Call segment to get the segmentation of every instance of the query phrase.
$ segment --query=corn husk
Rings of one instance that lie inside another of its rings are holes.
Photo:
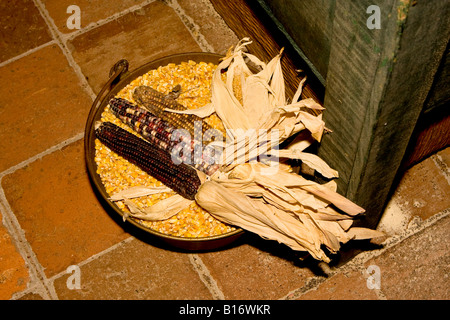
[[[368,239],[381,236],[380,232],[364,228],[352,227],[354,217],[365,212],[363,208],[337,193],[335,180],[320,184],[299,174],[282,161],[289,159],[298,159],[311,175],[317,172],[327,179],[337,179],[339,173],[316,155],[304,151],[315,141],[320,142],[326,129],[322,116],[323,107],[312,99],[300,99],[306,77],[301,80],[291,102],[285,97],[285,85],[281,67],[282,51],[267,63],[246,52],[246,46],[252,42],[245,37],[222,59],[213,75],[211,87],[211,103],[199,109],[179,111],[167,109],[168,112],[189,113],[203,118],[215,113],[221,118],[227,133],[226,141],[217,140],[209,144],[218,151],[221,168],[210,177],[200,175],[202,184],[196,195],[195,201],[217,219],[255,233],[266,239],[277,241],[299,251],[307,251],[316,259],[329,262],[329,258],[323,248],[332,253],[338,252],[341,243],[345,243],[353,239]],[[132,194],[141,194],[147,191],[137,189],[115,197],[120,198],[127,204],[133,216],[148,220],[161,220],[169,218],[192,203],[177,195],[172,196],[145,210],[136,207],[129,199]],[[290,137],[292,141],[284,149],[280,149],[280,144]],[[221,77],[226,70],[226,78]]]
[[[188,207],[193,201],[185,198],[180,195],[176,194],[164,199],[159,201],[155,204],[149,207],[145,208],[141,208],[136,205],[128,198],[124,198],[123,202],[128,207],[130,211],[129,215],[137,219],[145,220],[150,221],[157,221],[164,220],[168,219],[172,217],[182,210]],[[124,221],[128,215],[124,213],[123,217]]]
[[[124,222],[128,216],[131,216],[138,219],[150,221],[156,221],[168,219],[175,215],[180,211],[188,207],[194,200],[189,200],[175,193],[171,189],[165,186],[157,187],[135,186],[120,191],[112,195],[109,199],[112,201],[122,201],[128,207],[129,213],[124,211],[123,218]],[[159,193],[174,193],[167,198],[162,200],[151,206],[146,208],[141,208],[130,200],[133,199]]]
[[[326,256],[320,248],[316,245],[317,241],[313,238],[317,236],[316,232],[311,233],[305,225],[293,217],[285,214],[285,211],[269,205],[257,198],[248,197],[243,193],[224,186],[214,181],[207,181],[201,186],[199,191],[196,196],[196,201],[217,218],[228,223],[238,225],[247,230],[255,233],[266,239],[274,240],[287,245],[295,250],[304,251],[309,251],[316,259],[327,260]]]
[[[258,234],[262,237],[280,242],[295,250],[308,251],[314,258],[328,262],[329,258],[322,249],[323,245],[332,253],[338,252],[341,244],[353,239],[366,239],[381,236],[380,232],[368,229],[351,227],[355,216],[364,213],[364,209],[336,192],[336,184],[333,180],[325,184],[317,183],[287,169],[280,161],[284,159],[296,159],[311,170],[320,173],[324,178],[333,179],[338,178],[338,172],[330,167],[316,155],[303,152],[314,141],[320,142],[325,131],[325,124],[322,119],[322,107],[312,99],[300,99],[305,79],[300,82],[292,102],[288,103],[285,94],[284,80],[281,70],[281,59],[282,51],[267,64],[245,50],[250,41],[245,37],[221,62],[214,74],[211,87],[212,101],[208,107],[208,112],[216,112],[223,122],[227,132],[227,141],[221,145],[223,149],[221,169],[201,186],[196,196],[196,202],[218,219]],[[296,136],[284,150],[278,147],[284,140]],[[255,74],[247,67],[246,60],[259,67]],[[223,70],[227,71],[226,79],[221,78]]]

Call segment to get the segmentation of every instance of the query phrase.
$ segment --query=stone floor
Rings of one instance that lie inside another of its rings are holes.
[[[237,40],[206,0],[175,0],[169,1],[123,0],[112,6],[110,1],[68,0],[17,0],[14,7],[5,2],[0,3],[0,115],[0,216],[0,299],[28,300],[49,299],[224,299],[449,299],[450,163],[450,149],[444,149],[411,168],[406,172],[388,206],[379,227],[387,236],[375,244],[368,244],[356,249],[360,253],[341,264],[322,265],[308,259],[300,260],[297,255],[284,247],[247,234],[229,248],[212,252],[178,252],[136,233],[120,221],[116,221],[104,210],[93,191],[85,168],[83,144],[84,128],[90,106],[107,78],[111,66],[122,57],[129,60],[131,69],[156,58],[175,53],[194,51],[208,51],[222,53]],[[75,3],[81,10],[81,29],[69,29],[66,23],[73,13],[67,8]],[[80,275],[80,289],[72,287],[75,274]]]

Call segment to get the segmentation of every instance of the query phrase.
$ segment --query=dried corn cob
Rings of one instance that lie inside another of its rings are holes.
[[[172,139],[173,127],[163,120],[155,116],[149,112],[132,104],[124,99],[118,98],[114,98],[109,101],[110,109],[116,117],[117,117],[147,140],[157,145],[163,149],[170,150],[176,143],[180,142],[180,139]]]
[[[167,121],[177,128],[184,129],[188,131],[194,137],[195,132],[202,133],[203,140],[210,141],[211,139],[212,128],[198,116],[191,114],[179,114],[163,110],[167,108],[180,111],[186,110],[186,108],[175,100],[170,94],[166,96],[162,93],[148,86],[143,85],[135,88],[133,92],[133,98],[138,104],[138,105],[143,107],[162,119]]]
[[[173,163],[169,152],[160,148],[109,122],[104,122],[95,131],[97,138],[106,146],[130,162],[136,165],[149,174],[182,196],[188,199],[193,200],[198,189],[201,183],[196,170],[184,164],[177,165]]]
[[[144,138],[170,153],[178,163],[190,164],[199,170],[209,175],[213,173],[218,169],[219,165],[215,163],[212,155],[207,152],[203,152],[198,162],[195,156],[195,148],[201,144],[201,141],[198,141],[185,134],[167,122],[155,116],[150,112],[131,103],[124,99],[118,98],[112,98],[109,103],[111,111],[120,119],[132,129],[139,133]],[[189,154],[182,153],[188,147]]]

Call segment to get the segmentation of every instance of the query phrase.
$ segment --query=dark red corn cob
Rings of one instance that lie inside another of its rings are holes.
[[[95,131],[97,138],[106,146],[131,163],[136,165],[149,174],[182,196],[193,201],[197,191],[201,184],[200,180],[195,169],[185,164],[174,164],[169,152],[154,145],[146,141],[110,122],[104,122]]]

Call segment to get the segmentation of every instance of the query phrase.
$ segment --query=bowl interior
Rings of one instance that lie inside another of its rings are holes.
[[[120,79],[100,101],[96,110],[89,115],[85,130],[85,148],[86,162],[89,175],[94,186],[109,208],[121,216],[123,216],[123,212],[114,202],[110,201],[108,195],[97,171],[97,165],[94,159],[95,155],[95,123],[101,119],[101,115],[109,101],[113,97],[128,84],[135,79],[151,70],[171,63],[178,64],[182,62],[191,60],[197,62],[204,62],[218,64],[219,60],[223,56],[211,53],[184,53],[161,58],[153,61],[139,67],[133,71],[122,75]],[[198,238],[190,238],[168,235],[146,227],[133,218],[127,217],[128,222],[145,231],[178,248],[190,250],[209,250],[224,246],[236,240],[239,236],[243,234],[243,230],[238,228],[230,232],[214,236]],[[92,108],[97,107],[93,105]]]

